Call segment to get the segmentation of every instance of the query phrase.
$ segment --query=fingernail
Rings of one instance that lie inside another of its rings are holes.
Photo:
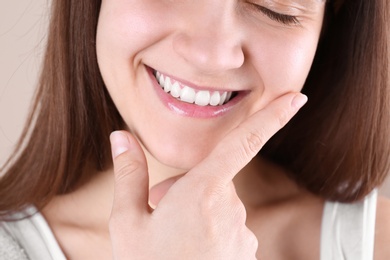
[[[291,106],[297,109],[299,109],[307,102],[308,98],[306,95],[300,93],[296,95],[292,101],[291,105],[293,105]]]
[[[121,154],[129,150],[130,146],[129,140],[128,140],[127,136],[119,131],[116,131],[111,133],[110,138],[112,152],[113,158],[115,158]]]

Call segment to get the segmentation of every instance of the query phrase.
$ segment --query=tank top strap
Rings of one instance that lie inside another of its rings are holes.
[[[374,190],[361,201],[350,203],[326,202],[324,206],[324,210],[322,219],[321,236],[321,260],[373,260],[374,252],[375,223],[377,199],[377,190]]]
[[[9,238],[16,242],[27,256],[31,260],[45,259],[46,260],[65,260],[66,258],[55,238],[48,224],[41,213],[36,210],[35,207],[31,206],[20,212],[14,214],[9,216],[15,221],[4,222],[0,222],[0,228],[3,228],[6,233],[9,234]]]

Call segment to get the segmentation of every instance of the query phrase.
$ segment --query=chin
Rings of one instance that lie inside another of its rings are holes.
[[[146,148],[148,156],[147,156],[149,160],[153,160],[158,163],[170,168],[179,170],[183,172],[187,172],[201,162],[210,152],[208,149],[202,149],[200,145],[193,147],[185,147],[181,146],[180,148],[174,148],[170,147],[170,149],[160,149],[157,147],[150,147]],[[160,147],[164,147],[162,144]]]

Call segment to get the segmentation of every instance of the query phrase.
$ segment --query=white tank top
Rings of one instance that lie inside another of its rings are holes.
[[[20,218],[24,216],[34,214],[31,216],[21,220],[9,222],[0,222],[0,241],[2,240],[6,245],[0,245],[0,259],[15,260],[66,260],[66,259],[51,230],[48,224],[42,215],[36,211],[34,207],[30,207],[23,212],[13,215],[13,217]]]
[[[376,207],[377,191],[375,190],[362,201],[349,204],[326,202],[324,208],[321,231],[320,260],[373,260]],[[64,260],[66,259],[51,230],[44,218],[39,212],[32,216],[19,221],[9,222],[0,222],[0,259],[15,260]],[[31,206],[26,213],[34,213],[35,209]],[[19,213],[17,217],[22,217],[25,213]]]
[[[321,239],[321,260],[374,260],[374,248],[375,226],[377,199],[377,190],[373,190],[364,200],[358,202],[346,204],[347,203],[327,202],[325,203],[322,222]]]

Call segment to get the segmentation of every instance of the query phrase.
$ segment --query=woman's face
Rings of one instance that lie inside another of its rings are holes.
[[[227,0],[103,0],[97,31],[97,53],[99,66],[107,88],[114,102],[129,128],[139,139],[149,156],[159,162],[172,167],[185,170],[192,167],[208,154],[215,145],[229,132],[252,114],[265,106],[275,98],[288,92],[301,90],[312,63],[322,25],[324,9],[324,0],[255,0],[251,1]]]

